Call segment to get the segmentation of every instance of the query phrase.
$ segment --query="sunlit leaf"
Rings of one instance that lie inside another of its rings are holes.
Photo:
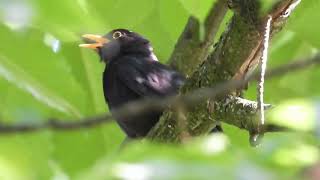
[[[310,0],[306,1],[302,1],[295,12],[293,14],[289,21],[288,28],[292,29],[294,31],[302,38],[303,38],[303,41],[307,42],[317,47],[318,48],[320,48],[320,40],[318,35],[317,35],[320,30],[320,25],[317,23],[311,23],[313,22],[317,22],[320,17],[320,13],[318,12],[320,7],[320,2],[316,0]]]
[[[212,6],[212,4],[216,2],[216,0],[204,0],[200,1],[194,0],[179,0],[189,12],[189,13],[198,18],[200,19],[198,20],[204,21],[204,20],[207,15],[207,14]]]
[[[275,109],[270,112],[270,116],[268,117],[268,121],[275,124],[293,129],[304,131],[308,131],[312,130],[315,126],[316,116],[316,109],[312,102],[311,102],[307,100],[293,100],[285,102],[280,105],[278,105]]]
[[[20,88],[28,92],[34,96],[37,100],[42,102],[51,107],[65,113],[75,116],[80,117],[81,113],[70,104],[63,99],[56,95],[48,89],[42,86],[42,85],[21,69],[15,65],[10,62],[6,57],[2,56],[1,58],[0,56],[0,75],[4,78],[10,82],[15,84]]]
[[[314,164],[318,161],[319,161],[320,156],[319,155],[319,150],[317,147],[304,144],[299,144],[294,147],[286,148],[282,148],[273,155],[273,159],[278,163],[281,165],[286,166],[306,166]]]

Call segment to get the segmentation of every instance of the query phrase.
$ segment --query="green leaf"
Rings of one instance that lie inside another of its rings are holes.
[[[63,55],[71,70],[71,76],[74,77],[86,94],[83,98],[87,97],[87,103],[88,101],[86,112],[90,115],[98,114],[106,112],[107,108],[104,98],[102,87],[102,75],[105,65],[105,64],[101,62],[99,58],[95,52],[87,49],[82,50],[78,47],[78,43],[63,43],[61,50]]]
[[[319,20],[320,16],[319,10],[320,6],[320,2],[316,0],[309,0],[307,1],[302,1],[290,18],[288,25],[288,28],[292,30],[297,33],[298,36],[304,41],[318,48],[320,48],[320,37],[318,34],[320,30],[320,26],[319,23],[314,23]]]
[[[209,11],[213,5],[216,1],[217,0],[203,0],[199,1],[195,0],[179,0],[189,12],[191,14],[196,17],[201,21],[203,22]]]
[[[268,122],[272,123],[292,129],[303,131],[309,131],[315,128],[315,125],[316,113],[314,105],[310,101],[306,100],[291,100],[278,105],[275,109],[271,111],[269,116],[268,117]]]
[[[155,10],[158,15],[159,19],[158,23],[159,23],[164,30],[168,33],[170,37],[165,37],[170,39],[173,42],[178,39],[187,22],[188,16],[189,18],[189,13],[185,10],[183,6],[179,1],[165,0],[160,0],[162,1],[158,1]],[[164,13],[162,12],[165,8],[166,12]]]
[[[87,1],[89,7],[90,13],[97,14],[103,21],[106,27],[103,33],[106,33],[111,30],[117,28],[123,28],[130,29],[139,24],[143,22],[149,15],[153,13],[155,2],[154,0],[143,0],[129,1],[107,0],[108,1],[102,0],[95,0],[91,1]]]
[[[90,16],[89,13],[91,14],[90,7],[88,3],[80,3],[85,1],[76,1],[72,0],[58,1],[29,0],[28,0],[29,4],[32,8],[34,15],[32,21],[32,26],[40,29],[44,32],[49,32],[54,35],[60,39],[64,41],[73,41],[78,40],[80,35],[79,32],[83,32],[87,30],[96,31],[101,29],[105,27],[102,20],[97,16]]]
[[[0,171],[1,173],[0,178],[4,180],[22,180],[45,179],[50,179],[53,175],[52,171],[49,167],[48,164],[50,160],[51,148],[50,137],[50,133],[46,132],[34,134],[28,135],[6,136],[0,136]]]
[[[54,53],[44,42],[45,34],[35,30],[31,30],[27,31],[23,34],[15,34],[4,26],[0,26],[0,36],[4,41],[11,42],[10,44],[0,44],[0,50],[1,58],[0,62],[1,66],[1,76],[25,91],[33,95],[37,99],[46,105],[65,113],[66,115],[79,117],[87,113],[86,108],[88,99],[85,95],[83,90],[70,72],[70,68],[66,62],[64,56],[58,52]],[[15,52],[19,48],[19,53]]]
[[[306,144],[301,143],[294,146],[279,149],[273,156],[274,161],[283,166],[309,166],[315,164],[320,158],[319,154],[319,150],[317,147]]]
[[[33,97],[42,102],[48,106],[53,108],[57,110],[73,116],[80,117],[82,116],[80,112],[68,102],[61,98],[53,92],[48,89],[47,88],[42,86],[41,83],[36,80],[22,69],[20,68],[16,65],[10,62],[6,57],[2,56],[0,56],[0,75],[8,81],[14,84],[15,84],[20,88],[24,90],[33,95]]]

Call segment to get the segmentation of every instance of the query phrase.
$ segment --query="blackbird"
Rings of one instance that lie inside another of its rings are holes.
[[[107,103],[111,112],[115,109],[131,101],[139,100],[145,98],[158,98],[175,95],[183,84],[185,80],[183,75],[165,65],[161,64],[158,60],[149,41],[145,38],[137,33],[124,29],[115,29],[103,36],[89,34],[83,35],[84,39],[87,44],[81,44],[80,47],[90,48],[96,50],[101,59],[106,65],[103,75],[103,88],[105,100]],[[116,119],[116,121],[129,138],[135,138],[144,137],[149,131],[158,121],[162,113],[161,109],[148,112],[128,117]]]

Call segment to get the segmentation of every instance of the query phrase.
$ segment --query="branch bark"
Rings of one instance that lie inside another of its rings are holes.
[[[202,26],[198,20],[195,17],[191,16],[188,21],[186,26],[177,43],[170,59],[169,64],[180,72],[185,74],[187,78],[190,76],[198,65],[206,59],[209,54],[210,49],[214,42],[214,38],[226,14],[228,9],[227,5],[226,0],[218,0],[212,7],[205,21],[204,26],[205,32],[203,42],[200,38],[200,26]]]
[[[276,33],[283,27],[288,17],[288,11],[297,0],[283,0],[275,5],[267,15],[261,17],[259,13],[259,5],[258,1],[240,0],[233,0],[232,6],[234,13],[228,28],[224,33],[212,54],[204,61],[200,65],[195,71],[186,71],[189,73],[194,72],[181,89],[181,94],[185,94],[201,87],[210,87],[232,79],[240,80],[244,79],[257,65],[261,56],[263,35],[263,26],[267,16],[271,15],[273,19],[272,32]],[[222,114],[218,107],[223,107],[229,96],[223,96],[217,99],[207,99],[207,101],[188,111],[186,115],[188,121],[187,130],[190,135],[195,136],[206,134],[220,121],[227,122],[242,128],[246,128],[253,135],[257,130],[257,126],[246,125],[242,122],[257,124],[257,119],[253,117],[252,112],[242,116],[240,126],[233,118],[237,116],[237,111],[225,112]],[[172,110],[166,110],[159,122],[149,133],[148,137],[153,140],[168,142],[182,142],[179,138],[180,131],[176,126],[177,123]],[[210,53],[207,51],[202,51],[196,57],[207,57],[203,53]],[[179,53],[179,46],[174,53]],[[189,62],[185,62],[186,65],[190,66]],[[187,27],[188,31],[193,31]],[[239,104],[234,104],[235,108]],[[181,62],[186,59],[180,59]],[[184,66],[182,70],[187,69]],[[212,19],[212,16],[207,17]]]

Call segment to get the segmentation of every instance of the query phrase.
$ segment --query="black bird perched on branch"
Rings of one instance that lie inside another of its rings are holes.
[[[158,62],[151,45],[149,41],[137,33],[124,29],[116,29],[103,36],[87,34],[83,36],[87,44],[81,44],[80,47],[95,49],[101,58],[106,64],[105,70],[103,74],[103,87],[105,99],[111,111],[114,109],[131,101],[137,100],[148,97],[163,97],[177,94],[179,88],[184,83],[184,78],[181,74]],[[144,137],[149,131],[158,121],[163,111],[153,111],[121,119],[116,119],[116,120],[125,133],[131,138]]]

